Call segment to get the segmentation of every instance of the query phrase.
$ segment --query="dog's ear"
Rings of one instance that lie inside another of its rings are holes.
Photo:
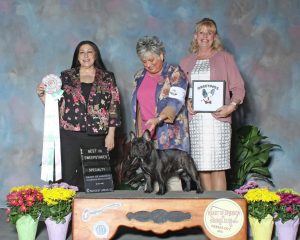
[[[130,131],[130,141],[132,141],[135,137],[136,139],[136,136],[134,132],[132,131]]]
[[[151,134],[149,130],[147,128],[143,134],[143,139],[145,139],[147,141],[151,141]]]

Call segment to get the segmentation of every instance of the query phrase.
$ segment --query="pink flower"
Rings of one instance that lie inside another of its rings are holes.
[[[6,208],[6,213],[7,215],[10,214],[11,210],[10,208]]]
[[[21,205],[20,207],[20,211],[23,212],[27,212],[27,209],[25,205]]]
[[[34,202],[32,201],[27,201],[26,203],[27,207],[32,207],[34,204]]]
[[[25,199],[27,202],[30,201],[34,202],[35,200],[35,196],[33,195],[27,195],[26,197],[25,195]]]
[[[19,198],[17,202],[18,206],[22,206],[24,204],[24,200],[21,198]]]
[[[9,208],[6,209],[6,213],[8,218],[7,221],[12,222],[14,225],[18,219],[23,215],[25,214],[29,214],[31,216],[35,219],[37,219],[39,215],[39,210],[40,206],[36,204],[39,200],[40,203],[43,199],[43,196],[41,192],[36,188],[34,187],[32,188],[28,186],[24,186],[19,190],[11,190],[14,192],[10,192],[6,197],[7,199],[7,203]]]
[[[43,195],[41,193],[37,193],[36,198],[40,203],[43,199]]]

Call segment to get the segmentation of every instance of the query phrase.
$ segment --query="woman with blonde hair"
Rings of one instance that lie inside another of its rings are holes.
[[[191,154],[196,164],[204,190],[209,191],[224,191],[227,187],[225,170],[230,169],[231,125],[231,115],[243,101],[245,95],[244,82],[237,67],[234,59],[232,55],[224,50],[217,31],[217,25],[213,19],[205,18],[196,23],[195,31],[193,35],[190,50],[190,54],[183,58],[180,65],[187,76],[190,85],[189,94],[189,98],[187,102],[187,107],[190,115],[189,128],[191,147]],[[214,80],[225,80],[225,104],[212,113],[204,112],[194,112],[192,104],[191,88],[193,80],[207,80],[208,82]]]

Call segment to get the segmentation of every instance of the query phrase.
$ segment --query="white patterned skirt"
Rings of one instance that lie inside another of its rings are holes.
[[[222,122],[217,120],[209,113],[198,113],[193,116],[193,117],[189,124],[190,129],[191,155],[193,158],[196,165],[198,171],[208,171],[225,170],[230,168],[230,158],[231,136],[231,124],[227,122]]]

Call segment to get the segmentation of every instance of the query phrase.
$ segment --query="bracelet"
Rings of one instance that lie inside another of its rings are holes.
[[[238,106],[239,105],[235,102],[230,102],[230,105],[233,105],[236,109]]]
[[[163,119],[159,116],[157,117],[158,121],[158,125],[163,122]]]

